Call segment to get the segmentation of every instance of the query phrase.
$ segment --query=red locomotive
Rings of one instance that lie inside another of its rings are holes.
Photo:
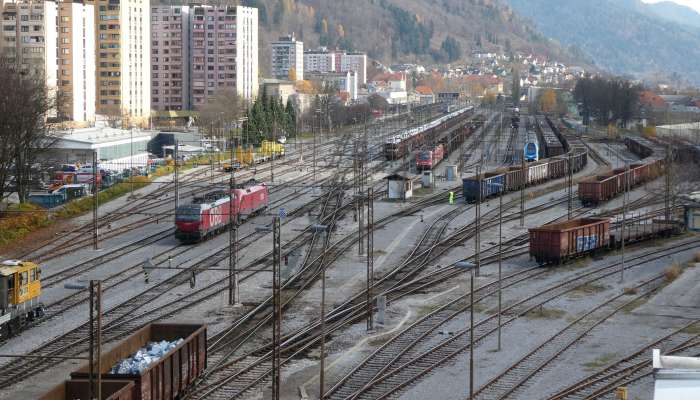
[[[230,204],[230,191],[226,190],[213,191],[200,197],[195,197],[192,203],[178,207],[175,220],[176,230],[175,237],[184,242],[195,242],[205,239],[222,231],[228,226],[230,221],[244,220],[267,209],[269,202],[268,188],[265,184],[251,181],[233,190],[233,205]],[[232,210],[234,218],[229,218]]]
[[[416,163],[418,171],[430,170],[436,166],[443,159],[444,155],[444,149],[442,144],[439,144],[431,150],[421,150],[416,153]]]

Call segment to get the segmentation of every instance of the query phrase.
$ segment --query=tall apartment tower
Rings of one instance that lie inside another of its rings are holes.
[[[95,13],[93,5],[67,1],[58,3],[58,50],[57,54],[58,72],[57,82],[60,95],[59,109],[62,114],[75,121],[94,121],[96,108],[96,75],[95,52]]]
[[[191,6],[190,11],[190,61],[190,106],[195,108],[205,103],[220,90],[234,90],[243,98],[250,99],[257,96],[258,88],[258,12],[257,8],[237,6]]]
[[[12,62],[17,62],[19,67],[29,75],[44,82],[49,90],[50,96],[57,96],[57,110],[53,110],[50,116],[57,116],[81,122],[93,121],[95,117],[95,37],[94,10],[93,6],[80,3],[66,2],[20,0],[16,1],[3,0],[0,4],[2,19],[2,31],[0,31],[0,52]]]
[[[133,124],[144,124],[150,114],[151,101],[150,40],[150,3],[146,0],[94,0],[96,18],[97,100],[97,113],[105,115],[128,116]]]
[[[189,48],[190,26],[190,6],[156,6],[151,8],[151,109],[159,111],[176,111],[187,110],[191,109],[190,96],[190,59]]]
[[[291,35],[280,37],[278,41],[272,43],[272,73],[275,78],[284,80],[289,79],[290,74],[290,70],[294,70],[296,76],[296,80],[304,80],[304,51],[303,42],[297,41],[293,33]]]
[[[7,62],[15,63],[24,74],[40,81],[45,81],[50,91],[55,93],[57,85],[57,8],[56,3],[49,1],[16,1],[0,0],[0,13],[2,17],[2,31],[0,31],[0,55],[6,58]]]

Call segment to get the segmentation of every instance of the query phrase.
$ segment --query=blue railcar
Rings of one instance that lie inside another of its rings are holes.
[[[524,157],[526,162],[534,162],[539,161],[540,157],[539,145],[536,133],[528,130],[525,139],[525,144],[523,149]]]
[[[479,186],[481,191],[481,199],[482,201],[490,197],[498,195],[501,191],[505,190],[506,178],[506,174],[502,172],[498,172],[496,173],[487,173],[482,176],[481,183],[480,185],[476,177],[463,178],[463,194],[465,201],[470,202],[478,201],[479,195]]]

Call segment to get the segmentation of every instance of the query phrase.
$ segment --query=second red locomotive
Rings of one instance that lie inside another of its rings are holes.
[[[229,226],[230,221],[244,220],[267,209],[269,202],[269,193],[266,185],[253,180],[233,190],[233,204],[231,204],[230,190],[222,190],[210,192],[200,197],[195,197],[191,204],[181,206],[177,208],[175,221],[176,229],[175,235],[181,242],[196,242],[217,234]]]
[[[433,169],[444,157],[444,149],[441,143],[430,150],[421,150],[416,153],[416,165],[418,170],[420,171]]]

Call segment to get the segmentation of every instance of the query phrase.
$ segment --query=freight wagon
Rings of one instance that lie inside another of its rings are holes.
[[[530,256],[539,263],[550,262],[561,262],[571,258],[592,252],[604,247],[608,247],[610,238],[610,219],[599,219],[591,218],[571,220],[563,223],[550,224],[529,230],[530,248]]]
[[[214,191],[195,198],[191,204],[181,206],[177,208],[175,220],[176,229],[175,236],[183,242],[195,242],[216,234],[222,231],[232,223],[236,223],[266,210],[269,204],[269,192],[265,184],[252,180],[247,183],[238,187],[231,192],[227,190]],[[233,204],[230,203],[233,196]]]
[[[578,148],[573,150],[568,154],[561,157],[556,157],[533,163],[526,164],[524,168],[516,166],[507,169],[488,172],[482,175],[480,185],[476,176],[463,178],[463,195],[467,202],[477,201],[479,194],[478,188],[481,187],[481,200],[498,195],[502,192],[504,193],[519,190],[524,186],[533,186],[551,180],[561,178],[567,175],[570,167],[572,174],[581,171],[587,164],[587,150]]]
[[[683,224],[676,221],[665,221],[643,216],[627,222],[623,236],[621,225],[611,229],[611,220],[607,218],[587,218],[571,220],[566,222],[549,224],[529,230],[530,257],[535,259],[539,264],[550,263],[560,264],[568,260],[588,254],[620,247],[622,242],[631,243],[661,236],[668,236],[679,233],[683,230]]]
[[[579,198],[584,206],[594,206],[611,199],[624,192],[628,183],[630,189],[656,178],[662,174],[664,170],[664,162],[661,160],[657,160],[644,164],[633,164],[629,166],[629,174],[625,168],[619,168],[614,170],[609,173],[592,177],[579,182],[578,191]]]
[[[435,119],[425,124],[419,126],[406,129],[386,140],[384,146],[384,155],[387,160],[399,160],[407,156],[412,149],[416,149],[431,142],[434,143],[437,141],[436,134],[440,132],[448,130],[465,123],[473,113],[475,107],[466,107],[450,113],[444,116]]]
[[[117,397],[117,399],[150,400],[168,400],[180,398],[194,381],[201,376],[207,365],[207,330],[206,325],[198,324],[150,324],[142,328],[101,356],[101,378],[111,382],[128,382],[133,383],[131,394],[126,397]],[[121,374],[112,372],[114,367],[124,360],[131,357],[150,343],[163,341],[174,342],[180,342],[161,357],[144,367],[137,373],[131,373]],[[89,367],[86,365],[71,374],[71,381],[84,381],[89,379]]]
[[[540,143],[544,148],[546,157],[552,157],[561,155],[565,153],[566,149],[560,138],[552,129],[546,117],[542,115],[539,115],[535,117],[538,130],[540,134]]]
[[[76,379],[66,381],[55,387],[47,393],[38,398],[38,400],[78,400],[89,399],[90,387],[90,379]],[[133,381],[106,380],[102,380],[101,385],[102,400],[134,400],[135,385]]]

